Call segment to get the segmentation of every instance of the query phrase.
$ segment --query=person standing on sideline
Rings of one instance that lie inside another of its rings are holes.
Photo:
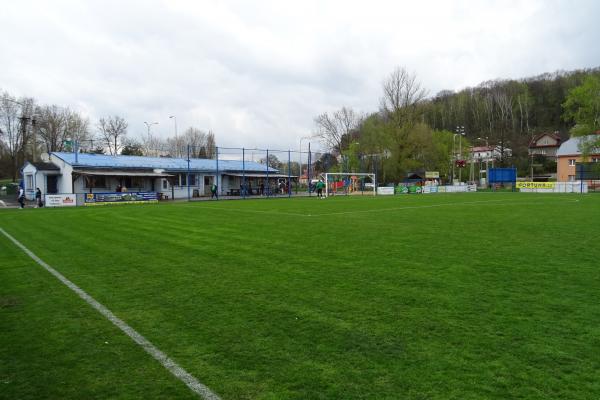
[[[21,187],[19,187],[18,196],[18,202],[20,205],[20,209],[23,209],[25,206],[25,200],[24,189]]]
[[[42,193],[40,189],[38,188],[36,188],[36,192],[35,196],[38,209],[39,208],[43,207],[42,197]]]
[[[218,195],[217,190],[218,188],[215,182],[211,186],[210,191],[211,189],[211,199],[214,198],[216,198],[218,201]]]
[[[325,186],[324,182],[321,180],[320,180],[316,183],[317,195],[319,198],[323,198],[323,196],[322,191]]]

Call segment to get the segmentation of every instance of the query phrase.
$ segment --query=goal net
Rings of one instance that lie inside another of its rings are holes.
[[[325,195],[326,197],[334,195],[376,195],[376,185],[375,174],[369,173],[325,173]]]

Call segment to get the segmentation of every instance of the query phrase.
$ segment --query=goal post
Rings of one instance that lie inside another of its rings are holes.
[[[350,195],[351,194],[363,194],[376,195],[376,175],[372,173],[325,173],[325,197],[336,194]]]

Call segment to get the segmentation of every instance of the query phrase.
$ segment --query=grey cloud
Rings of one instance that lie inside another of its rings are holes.
[[[144,120],[160,121],[155,131],[166,137],[174,130],[169,115],[177,115],[180,131],[191,125],[215,131],[219,145],[296,148],[300,137],[312,132],[314,115],[348,105],[363,113],[377,110],[383,79],[399,64],[415,72],[432,94],[442,89],[458,89],[496,78],[519,78],[556,70],[598,66],[600,61],[595,17],[600,14],[600,6],[592,1],[531,1],[440,2],[428,1],[412,4],[390,1],[372,3],[332,1],[264,2],[227,1],[217,2],[99,2],[26,1],[6,3],[0,21],[4,33],[0,51],[5,57],[0,65],[0,87],[16,95],[30,95],[45,103],[59,104],[87,112],[92,120],[113,113],[127,117],[132,135],[145,133]]]

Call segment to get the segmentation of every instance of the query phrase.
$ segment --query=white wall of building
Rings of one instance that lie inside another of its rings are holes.
[[[40,175],[35,167],[31,164],[27,164],[22,171],[23,176],[24,190],[26,199],[31,200],[35,199],[35,193],[37,181],[41,178],[37,175]]]

